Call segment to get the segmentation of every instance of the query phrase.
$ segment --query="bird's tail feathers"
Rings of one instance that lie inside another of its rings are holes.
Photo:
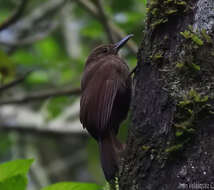
[[[106,180],[108,181],[112,180],[115,176],[115,175],[118,170],[118,158],[117,151],[119,144],[118,145],[119,141],[116,138],[115,136],[109,135],[99,140],[99,144],[100,158],[102,167]],[[114,143],[116,142],[117,144]],[[118,147],[115,147],[116,146]]]

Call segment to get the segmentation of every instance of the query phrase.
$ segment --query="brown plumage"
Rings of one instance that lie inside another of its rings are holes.
[[[129,35],[119,42],[115,44],[102,45],[94,49],[87,59],[81,83],[82,95],[80,105],[80,120],[83,125],[94,138],[98,141],[100,152],[102,166],[106,179],[109,181],[114,178],[118,168],[118,153],[121,151],[122,147],[121,143],[117,140],[116,135],[117,135],[120,123],[126,118],[128,112],[131,99],[131,78],[129,74],[129,69],[125,62],[117,55],[118,51],[128,40],[133,35]]]

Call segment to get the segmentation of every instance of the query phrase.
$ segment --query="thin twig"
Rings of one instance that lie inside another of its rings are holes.
[[[80,95],[81,93],[81,92],[80,88],[77,88],[73,89],[69,88],[67,89],[53,90],[49,90],[42,92],[29,95],[28,95],[18,98],[11,99],[5,100],[0,101],[0,105],[13,104],[22,104],[34,101],[39,101],[47,99],[51,97],[65,96],[74,95]]]
[[[101,0],[95,0],[95,4],[97,8],[99,16],[99,19],[103,26],[105,30],[107,35],[110,42],[112,43],[116,42],[115,37],[114,39],[114,35],[109,24],[109,22],[106,14],[103,7]]]
[[[15,23],[22,15],[27,4],[27,1],[29,0],[22,0],[21,4],[19,6],[13,15],[7,19],[7,20],[0,24],[0,31],[1,31],[7,28],[11,25]]]
[[[98,11],[94,5],[88,1],[84,0],[77,0],[79,1],[75,1],[84,8],[93,16],[97,19],[100,20],[100,16]],[[116,25],[110,20],[107,22],[109,22],[109,26],[114,34],[119,38],[117,39],[122,39],[123,37],[127,35],[123,30]],[[138,50],[138,46],[137,45],[134,41],[130,39],[127,43],[127,47],[135,54],[136,54]]]
[[[63,8],[69,0],[47,0],[31,11],[29,14],[18,20],[16,24],[12,25],[9,32],[10,38],[5,38],[4,35],[0,35],[0,42],[3,46],[7,46],[9,49],[15,47],[16,50],[16,48],[34,43],[34,42],[42,39],[51,33],[59,24],[58,20],[60,20],[55,17],[61,12]]]
[[[24,74],[24,75],[17,79],[16,79],[13,81],[9,83],[2,86],[0,86],[0,93],[2,93],[2,92],[11,88],[21,83],[30,75],[32,71],[30,71]]]

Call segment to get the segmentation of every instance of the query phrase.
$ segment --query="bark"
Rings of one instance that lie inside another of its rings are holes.
[[[145,29],[142,43],[138,53],[138,68],[134,80],[135,86],[132,104],[132,125],[129,130],[129,135],[127,141],[127,147],[124,158],[121,159],[121,165],[119,173],[119,180],[120,190],[155,190],[194,189],[209,189],[214,188],[214,109],[213,99],[214,91],[214,1],[210,0],[150,0],[148,3],[148,10]]]

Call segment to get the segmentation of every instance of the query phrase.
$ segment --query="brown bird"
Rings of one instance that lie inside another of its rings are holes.
[[[129,69],[127,65],[117,54],[119,50],[133,35],[132,34],[127,36],[117,43],[116,44],[102,45],[94,49],[89,56],[86,62],[84,71],[81,82],[82,94],[80,105],[80,120],[84,128],[86,128],[93,138],[94,138],[98,141],[101,160],[101,164],[104,172],[105,178],[109,181],[113,179],[118,169],[118,154],[122,151],[123,147],[121,143],[117,140],[116,135],[117,135],[120,123],[126,118],[128,112],[131,99],[131,77],[129,73]]]

